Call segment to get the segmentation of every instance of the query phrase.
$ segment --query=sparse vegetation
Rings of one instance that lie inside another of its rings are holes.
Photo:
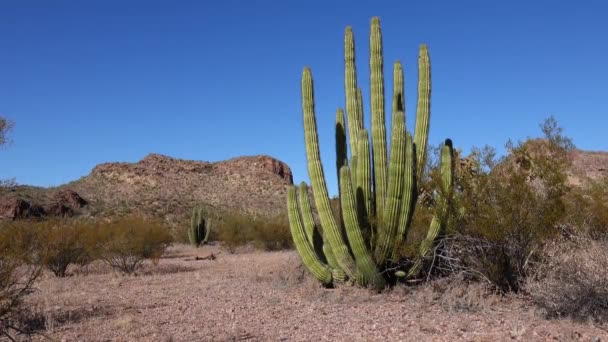
[[[536,303],[545,310],[549,317],[568,317],[585,321],[589,319],[601,322],[608,321],[608,240],[598,240],[580,236],[569,239],[560,239],[546,246],[544,253],[546,262],[540,264],[535,275],[528,280],[526,288]]]
[[[95,238],[96,242],[96,252],[99,258],[110,266],[127,274],[131,274],[139,268],[145,259],[149,259],[156,263],[173,240],[167,228],[156,222],[147,220],[137,216],[129,216],[107,223],[97,225]]]
[[[253,217],[249,215],[236,213],[228,214],[222,214],[222,220],[218,223],[218,227],[214,232],[214,239],[221,242],[230,250],[234,250],[236,247],[250,244],[257,248],[262,250],[271,251],[287,249],[292,247],[292,240],[289,231],[289,226],[287,218],[283,215],[279,215],[274,217]]]

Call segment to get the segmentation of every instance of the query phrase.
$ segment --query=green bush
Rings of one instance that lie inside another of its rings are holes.
[[[473,155],[475,159],[473,172],[463,172],[457,176],[457,191],[453,205],[455,214],[450,225],[450,233],[458,237],[450,241],[458,244],[450,249],[458,254],[457,258],[476,273],[480,274],[503,290],[518,290],[529,271],[531,264],[539,259],[539,252],[545,243],[559,234],[558,226],[566,218],[566,206],[564,199],[568,191],[567,182],[567,172],[569,164],[568,152],[572,149],[572,142],[565,137],[552,117],[541,126],[545,135],[544,139],[529,139],[516,145],[509,143],[507,147],[509,155],[499,160],[495,160],[493,150],[488,148]]]
[[[574,188],[566,198],[568,217],[566,221],[569,227],[574,227],[575,231],[570,233],[587,235],[594,239],[605,239],[608,235],[608,177],[595,180],[587,180],[587,183],[581,187]]]
[[[292,240],[286,215],[281,215],[273,217],[258,217],[241,214],[224,214],[216,229],[212,230],[213,238],[221,242],[230,249],[247,244],[251,244],[256,248],[268,251],[288,249],[292,247]]]
[[[158,222],[147,220],[141,217],[135,216],[127,216],[108,223],[98,223],[96,229],[95,237],[96,243],[96,256],[103,261],[112,267],[125,273],[130,274],[137,270],[146,259],[149,259],[156,263],[173,240],[171,235],[168,229]]]

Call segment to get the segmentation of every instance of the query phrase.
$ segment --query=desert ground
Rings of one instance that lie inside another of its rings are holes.
[[[371,341],[375,340],[398,341],[608,341],[608,327],[588,322],[577,322],[567,319],[548,319],[524,297],[489,294],[478,285],[456,285],[452,282],[440,281],[418,286],[399,286],[380,294],[368,290],[345,286],[334,289],[324,289],[305,272],[295,251],[265,252],[244,249],[232,254],[216,246],[206,246],[196,249],[189,246],[178,245],[170,248],[157,265],[147,264],[136,276],[127,276],[116,273],[102,264],[92,264],[85,268],[74,268],[70,277],[56,278],[48,272],[37,284],[37,291],[28,297],[28,303],[39,315],[45,336],[57,341]],[[212,253],[218,256],[216,260],[196,260]],[[47,340],[42,335],[35,340]]]

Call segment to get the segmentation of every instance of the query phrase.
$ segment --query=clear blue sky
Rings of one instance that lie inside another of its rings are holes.
[[[605,133],[608,128],[608,2],[599,1],[232,1],[0,0],[0,113],[14,120],[13,145],[0,151],[0,178],[16,177],[19,184],[58,185],[88,174],[96,164],[111,161],[137,161],[152,151],[180,158],[215,161],[241,155],[267,154],[283,160],[293,168],[295,181],[307,180],[300,101],[300,77],[303,66],[310,65],[314,76],[322,154],[330,190],[335,193],[333,122],[336,108],[344,105],[343,80],[343,32],[345,25],[353,25],[357,47],[359,81],[363,88],[366,109],[369,105],[368,38],[370,17],[380,15],[383,31],[387,88],[390,92],[392,62],[399,58],[405,65],[408,127],[412,128],[416,95],[418,43],[428,42],[432,63],[433,87],[430,143],[436,144],[448,136],[466,151],[473,145],[503,146],[508,138],[519,139],[540,134],[538,124],[552,113],[580,149],[608,150]]]

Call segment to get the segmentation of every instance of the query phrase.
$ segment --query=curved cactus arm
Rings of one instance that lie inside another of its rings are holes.
[[[395,244],[395,238],[401,212],[401,204],[403,195],[405,175],[405,168],[406,162],[405,158],[406,138],[404,115],[403,111],[397,111],[394,116],[391,138],[391,150],[389,172],[389,180],[386,200],[383,217],[382,225],[378,232],[378,237],[375,252],[375,260],[380,265],[384,265],[388,257],[392,255]]]
[[[323,231],[340,267],[349,277],[354,279],[356,274],[356,266],[334,217],[331,209],[321,161],[316,123],[314,104],[314,95],[312,73],[309,68],[305,68],[303,72],[302,81],[302,107],[304,116],[305,139],[308,169],[312,185],[315,204],[318,211]]]
[[[338,180],[339,181],[341,167],[348,164],[348,156],[346,135],[345,124],[344,112],[340,107],[336,112],[335,136],[336,142],[336,168],[337,172]]]
[[[299,203],[305,231],[309,242],[317,255],[322,262],[326,261],[332,271],[332,276],[335,281],[343,282],[347,279],[346,275],[340,268],[337,262],[329,244],[317,225],[315,223],[308,195],[308,188],[305,182],[301,182],[298,194]]]
[[[332,285],[332,273],[329,267],[320,260],[313,249],[312,245],[308,241],[306,233],[303,227],[298,207],[296,196],[296,190],[292,185],[288,190],[288,214],[290,225],[291,234],[297,250],[305,267],[321,282],[326,285]]]
[[[408,273],[408,277],[414,277],[419,273],[422,267],[423,260],[430,252],[436,240],[445,226],[446,219],[449,214],[449,202],[452,194],[454,165],[453,156],[453,149],[451,140],[447,139],[444,144],[441,150],[441,164],[442,192],[441,197],[438,202],[438,207],[432,220],[426,237],[422,242],[419,249],[419,256]]]
[[[359,273],[356,279],[360,285],[369,286],[376,288],[383,288],[385,285],[385,280],[379,272],[372,258],[371,254],[368,250],[362,234],[362,230],[358,218],[357,210],[351,180],[350,171],[348,165],[341,168],[341,179],[340,186],[342,195],[341,198],[341,206],[343,214],[346,231],[349,243],[353,252]]]
[[[299,202],[303,223],[307,238],[312,247],[316,245],[314,240],[316,227],[312,213],[308,196],[308,188],[305,182],[301,182],[298,193]]]
[[[370,43],[370,74],[371,102],[371,124],[372,146],[375,200],[376,214],[379,225],[383,225],[384,203],[385,203],[387,179],[387,161],[385,115],[383,64],[382,39],[380,21],[378,17],[374,17],[371,22]]]
[[[418,96],[415,131],[415,136],[414,138],[417,151],[417,172],[416,176],[419,183],[421,181],[426,161],[427,146],[429,133],[430,117],[431,78],[430,61],[427,45],[422,44],[419,51],[418,66]]]
[[[416,155],[412,137],[410,133],[406,133],[406,151],[405,160],[406,158],[404,188],[401,212],[397,233],[393,255],[393,259],[396,260],[401,256],[402,245],[407,235],[415,209],[417,192],[416,177]]]

